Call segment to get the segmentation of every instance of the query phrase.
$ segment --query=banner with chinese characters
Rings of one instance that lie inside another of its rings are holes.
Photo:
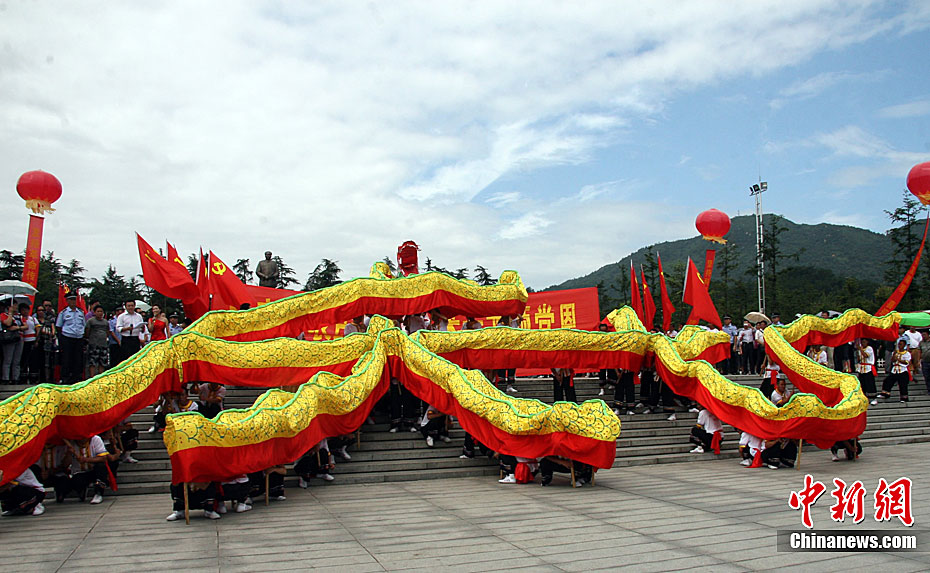
[[[34,215],[30,215],[30,221],[28,230],[27,241],[22,277],[22,281],[37,287],[38,272],[41,255],[41,249],[44,218]]]

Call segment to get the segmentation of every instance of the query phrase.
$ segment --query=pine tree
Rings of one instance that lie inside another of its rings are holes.
[[[278,265],[278,274],[276,288],[282,289],[286,289],[293,285],[298,285],[299,281],[295,278],[296,272],[283,261],[281,257],[276,255],[271,258]]]
[[[496,284],[497,280],[493,278],[485,267],[479,265],[474,268],[475,278],[476,282],[481,286],[488,286]]]
[[[339,275],[342,271],[338,266],[336,261],[324,258],[309,275],[304,287],[305,292],[333,286],[340,283]]]
[[[8,250],[0,250],[0,280],[19,280],[22,275],[25,257],[24,254],[15,254]]]
[[[925,215],[926,207],[919,203],[906,189],[902,194],[902,205],[891,211],[884,211],[893,224],[901,224],[892,227],[885,232],[894,245],[894,253],[886,268],[885,278],[893,290],[900,283],[917,254],[923,233],[923,219]],[[926,262],[928,257],[923,252],[919,269],[923,271],[918,273],[899,305],[903,308],[927,308],[928,299],[925,295],[926,288],[923,283],[930,277],[930,263]]]
[[[250,284],[253,277],[253,272],[250,268],[250,259],[247,258],[243,259],[239,258],[236,262],[233,267],[235,273],[244,284]]]

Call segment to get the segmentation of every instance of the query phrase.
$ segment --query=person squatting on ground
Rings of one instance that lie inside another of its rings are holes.
[[[723,439],[722,425],[719,419],[710,411],[705,408],[699,412],[696,425],[691,428],[690,442],[697,446],[689,452],[699,454],[708,451],[712,451],[719,452],[719,446]]]
[[[294,470],[298,477],[298,487],[305,489],[309,486],[309,481],[314,478],[318,478],[327,481],[334,481],[335,478],[330,473],[335,467],[335,463],[329,448],[328,439],[323,439],[304,454],[294,465]]]
[[[577,398],[575,389],[574,380],[575,373],[573,369],[569,368],[551,368],[553,383],[553,398],[555,402],[564,401],[577,402]]]

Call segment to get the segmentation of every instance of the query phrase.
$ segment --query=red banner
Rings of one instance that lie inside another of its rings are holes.
[[[28,231],[23,271],[22,276],[22,281],[37,287],[39,265],[41,257],[41,250],[44,218],[36,215],[30,215],[30,221]]]

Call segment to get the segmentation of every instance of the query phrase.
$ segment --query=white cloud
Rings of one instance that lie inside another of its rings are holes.
[[[485,200],[485,202],[492,205],[492,206],[499,207],[516,202],[521,199],[521,193],[514,191],[509,192],[504,192],[496,193]]]
[[[480,192],[502,177],[516,177],[556,166],[583,166],[620,139],[635,141],[629,130],[639,122],[660,119],[670,100],[728,79],[758,77],[888,31],[918,26],[930,16],[913,13],[891,24],[869,6],[853,9],[832,2],[773,0],[739,4],[656,2],[625,4],[621,26],[616,5],[541,3],[288,3],[243,1],[132,3],[6,3],[0,25],[3,43],[0,53],[0,178],[10,189],[21,172],[41,167],[59,176],[65,188],[58,210],[47,219],[44,247],[65,258],[79,258],[94,276],[112,262],[124,275],[139,272],[132,231],[138,231],[155,245],[168,238],[187,254],[203,244],[228,261],[273,249],[304,277],[322,257],[338,259],[346,277],[365,274],[370,263],[392,253],[403,240],[415,239],[443,266],[485,264],[491,268],[518,268],[532,285],[550,284],[617,259],[636,244],[676,237],[679,228],[659,196],[636,206],[613,203],[612,192],[579,189],[578,201],[555,207],[529,192],[474,201]],[[4,249],[24,245],[26,217],[12,216],[0,231]],[[496,208],[517,203],[525,215],[511,222]],[[565,238],[565,232],[596,224],[598,236]],[[586,175],[584,181],[619,180],[625,174]]]
[[[532,212],[524,215],[508,223],[498,233],[499,237],[506,240],[522,239],[534,236],[540,234],[542,230],[551,225],[552,221],[545,218],[541,212]]]
[[[880,109],[878,113],[879,117],[898,119],[905,118],[920,117],[930,115],[930,100],[918,100],[890,106]]]
[[[866,81],[875,83],[884,73],[869,72],[868,74],[832,71],[830,72],[823,72],[813,76],[793,83],[779,91],[778,97],[771,100],[769,104],[772,109],[780,109],[792,100],[799,101],[810,99],[820,95],[839,84],[853,82],[860,83]]]

